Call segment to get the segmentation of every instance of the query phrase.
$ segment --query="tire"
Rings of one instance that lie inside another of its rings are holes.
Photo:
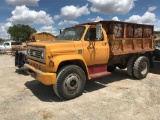
[[[19,65],[18,64],[17,60],[18,62],[18,51],[16,51],[15,54],[15,66]]]
[[[128,66],[126,65],[118,65],[116,66],[120,69],[124,69]]]
[[[21,51],[18,55],[18,62],[17,60],[18,64],[18,68],[21,68],[22,66],[21,61],[22,63],[22,54]]]
[[[142,57],[137,58],[134,64],[133,70],[134,76],[138,79],[142,79],[146,77],[149,71],[149,65],[150,67],[149,62],[149,61],[147,57],[143,56],[140,56]]]
[[[55,92],[60,98],[65,99],[67,100],[72,99],[81,95],[83,92],[86,82],[86,76],[84,72],[79,66],[73,65],[67,65],[69,66],[64,66],[63,68],[59,70],[57,77],[57,81],[55,85],[53,85],[54,90]]]
[[[108,66],[107,69],[108,72],[112,72],[116,70],[116,66]]]
[[[134,63],[135,61],[138,57],[139,56],[135,55],[134,56],[130,58],[127,64],[127,72],[129,76],[134,77],[133,70]]]

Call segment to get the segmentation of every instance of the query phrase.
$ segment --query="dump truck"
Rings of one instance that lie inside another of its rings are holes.
[[[26,56],[27,56],[26,51],[27,47],[26,49],[28,43],[31,42],[38,42],[42,41],[55,40],[56,38],[57,37],[49,33],[45,32],[40,32],[42,33],[35,33],[30,36],[29,41],[27,41],[23,42],[23,45],[22,46],[18,46],[12,47],[12,51],[16,51],[15,54],[15,66],[17,66],[19,68],[23,68],[24,64],[29,62],[28,61],[28,60]]]
[[[97,22],[87,23],[77,25],[64,29],[62,33],[59,35],[55,41],[48,41],[28,44],[27,55],[28,61],[29,63],[24,65],[24,69],[33,77],[37,80],[46,85],[52,85],[55,92],[59,97],[66,100],[75,98],[79,96],[83,93],[86,81],[92,79],[110,75],[116,68],[124,69],[127,68],[128,75],[137,79],[142,79],[146,77],[148,73],[150,66],[152,62],[152,53],[154,49],[154,39],[153,32],[154,26],[150,25],[130,23],[126,22],[114,21],[101,21]]]

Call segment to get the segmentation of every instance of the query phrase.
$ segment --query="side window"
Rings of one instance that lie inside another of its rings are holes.
[[[94,41],[98,41],[96,38],[96,28],[89,28],[87,31],[87,32],[84,39],[87,41],[94,40]],[[104,36],[103,38],[103,33],[102,35],[102,39],[100,40],[103,40]]]
[[[9,46],[9,43],[4,43],[5,46]]]
[[[96,40],[96,29],[94,28],[89,28],[85,36],[85,40]]]

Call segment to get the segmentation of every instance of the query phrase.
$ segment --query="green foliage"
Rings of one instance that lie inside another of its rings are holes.
[[[7,31],[10,35],[13,40],[25,39],[28,40],[31,34],[36,33],[36,32],[35,28],[31,28],[31,27],[27,25],[18,24],[10,27],[9,27],[8,31]]]
[[[154,34],[160,34],[160,31],[154,31]]]
[[[0,39],[0,43],[4,42],[4,41],[1,37]]]

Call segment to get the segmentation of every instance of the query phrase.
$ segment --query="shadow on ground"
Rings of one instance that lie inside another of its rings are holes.
[[[15,71],[16,73],[21,74],[27,76],[28,76],[27,72],[25,72],[25,70],[21,68],[20,69],[16,69]]]
[[[136,80],[135,78],[131,78],[131,77],[127,75],[127,71],[125,70],[120,70],[118,69],[113,72],[112,73],[110,76],[103,77],[91,80],[92,81],[87,81],[86,87],[85,88],[85,92],[90,92],[101,89],[108,86],[106,85],[113,82],[124,80],[125,79]]]
[[[54,102],[52,101],[57,102],[61,102],[62,100],[56,96],[55,92],[54,92],[52,84],[51,86],[49,86],[45,85],[36,80],[34,80],[32,81],[26,82],[25,85],[28,89],[30,89],[33,94],[40,100],[46,102]]]
[[[128,76],[127,74],[127,70],[121,70],[117,69],[109,76],[99,78],[91,80],[92,81],[87,81],[86,86],[84,92],[92,92],[101,89],[108,86],[106,85],[113,82],[124,80],[125,79],[135,80],[137,79]],[[35,96],[40,100],[46,102],[61,102],[64,100],[62,100],[54,93],[53,86],[48,86],[44,85],[38,81],[37,80],[33,80],[33,81],[26,82],[25,85],[28,89],[30,89]],[[154,62],[154,67],[150,69],[150,73],[156,74],[160,74],[160,62]],[[19,74],[29,75],[26,72],[21,69],[17,69],[16,72]]]
[[[37,80],[33,80],[33,81],[26,82],[25,85],[28,89],[30,89],[33,94],[40,100],[46,102],[61,102],[64,100],[62,100],[54,93],[53,86],[48,86],[44,85],[38,81]],[[109,76],[104,77],[96,79],[89,81],[88,80],[84,91],[85,92],[90,92],[95,91],[101,89],[108,86],[106,85],[109,83],[111,83],[116,81],[120,81],[128,78],[130,77],[128,76],[126,70],[120,70],[118,69]]]
[[[159,74],[160,76],[160,61],[154,61],[153,66],[154,67],[149,69],[151,70],[148,72],[155,74]]]

